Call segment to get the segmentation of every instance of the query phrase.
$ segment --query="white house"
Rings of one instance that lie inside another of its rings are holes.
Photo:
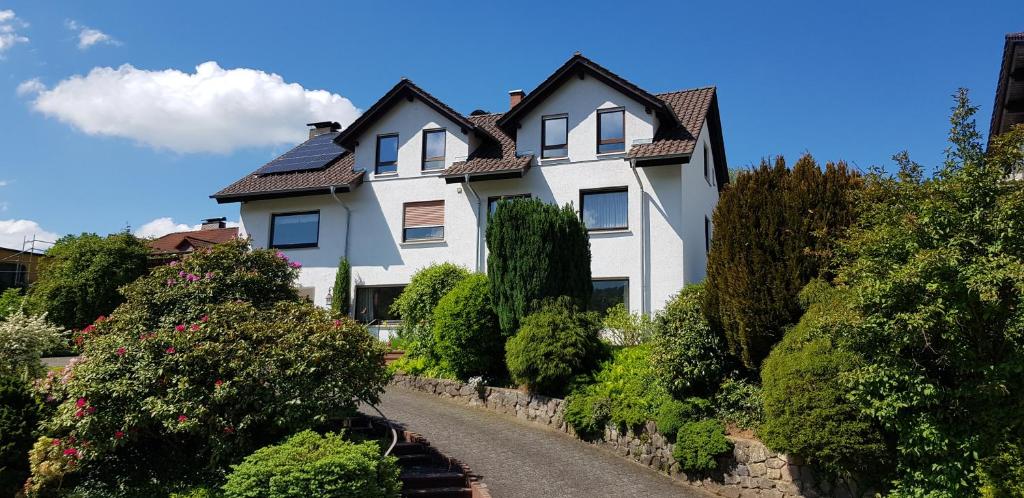
[[[404,78],[344,131],[332,122],[312,123],[311,139],[212,196],[219,202],[240,202],[241,231],[258,247],[276,247],[303,264],[299,281],[302,291],[320,305],[327,305],[340,257],[351,261],[355,317],[367,322],[393,319],[387,308],[416,270],[435,262],[453,262],[481,272],[487,271],[485,233],[489,212],[499,199],[529,196],[562,205],[572,203],[589,229],[596,307],[624,301],[634,312],[655,312],[684,285],[704,279],[712,213],[728,174],[715,87],[651,94],[577,53],[531,92],[510,91],[510,109],[504,113],[463,115]]]

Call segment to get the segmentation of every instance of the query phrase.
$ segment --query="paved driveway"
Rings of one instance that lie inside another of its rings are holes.
[[[404,424],[408,430],[422,434],[439,450],[466,463],[481,476],[495,498],[587,497],[675,497],[708,498],[710,494],[675,481],[654,471],[553,430],[517,419],[391,385],[383,397],[380,408],[386,416]],[[367,414],[375,414],[372,410],[364,409]]]

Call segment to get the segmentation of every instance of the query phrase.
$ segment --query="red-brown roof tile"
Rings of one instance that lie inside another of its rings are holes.
[[[457,177],[469,174],[486,174],[528,170],[533,155],[520,156],[516,157],[516,142],[496,124],[503,114],[487,114],[472,116],[467,118],[493,138],[474,151],[467,160],[455,162],[444,172],[443,177]]]
[[[363,181],[364,171],[354,171],[354,155],[350,152],[346,152],[327,167],[323,169],[259,175],[253,173],[246,176],[211,196],[221,202],[233,202],[250,198],[267,198],[316,193],[325,193],[332,187],[341,187],[342,191],[353,188]]]
[[[696,139],[705,121],[716,91],[715,86],[695,89],[657,94],[658,98],[666,102],[675,114],[682,126],[664,127],[657,132],[652,142],[633,145],[627,155],[628,159],[691,154],[696,144]]]
[[[203,248],[230,241],[238,237],[238,227],[219,228],[171,233],[147,242],[155,254],[168,254],[188,252],[192,249]]]

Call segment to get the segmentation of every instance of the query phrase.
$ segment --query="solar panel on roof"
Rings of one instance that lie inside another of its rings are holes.
[[[255,172],[256,175],[313,170],[325,167],[339,157],[345,152],[344,148],[334,143],[333,139],[340,134],[336,133],[325,133],[312,138],[294,148],[288,152],[271,161]]]

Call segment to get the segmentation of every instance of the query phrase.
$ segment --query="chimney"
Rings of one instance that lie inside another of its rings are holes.
[[[218,218],[211,218],[202,220],[201,230],[205,230],[226,228],[226,217],[220,217]]]
[[[513,108],[521,102],[525,96],[525,92],[521,89],[517,89],[509,91],[509,109]]]
[[[307,123],[307,126],[313,127],[309,131],[309,138],[313,138],[320,135],[338,131],[342,126],[337,122],[325,121],[321,122]]]

